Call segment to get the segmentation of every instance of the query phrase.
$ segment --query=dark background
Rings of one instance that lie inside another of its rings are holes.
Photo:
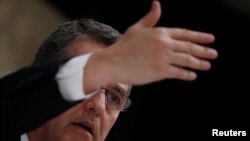
[[[180,138],[189,139],[204,139],[211,137],[212,129],[216,129],[229,131],[230,129],[238,131],[249,130],[249,96],[249,54],[248,50],[249,46],[250,18],[246,11],[238,11],[232,6],[224,4],[223,1],[217,0],[161,0],[162,8],[162,16],[157,26],[179,27],[208,32],[213,33],[216,37],[216,42],[208,46],[218,50],[220,56],[217,60],[212,62],[212,70],[208,72],[198,72],[199,76],[197,80],[193,82],[186,82],[175,80],[166,80],[145,86],[137,87],[133,88],[131,98],[133,102],[132,106],[126,113],[122,113],[107,139],[109,141],[126,141],[130,140],[141,141],[152,139],[159,140],[176,140]],[[135,1],[123,0],[46,0],[57,8],[69,19],[74,19],[84,17],[92,18],[112,26],[123,33],[130,25],[134,23],[149,11],[152,0],[133,0]],[[242,3],[242,9],[247,7],[246,3]]]

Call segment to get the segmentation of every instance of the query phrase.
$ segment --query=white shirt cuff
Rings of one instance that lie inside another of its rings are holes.
[[[67,101],[76,101],[80,100],[85,99],[93,95],[94,94],[90,94],[86,95],[83,88],[84,84],[83,80],[84,80],[83,76],[84,72],[84,68],[87,62],[87,61],[92,54],[90,53],[88,54],[79,56],[71,59],[66,63],[61,66],[60,67],[55,77],[56,80],[58,84],[60,92],[63,98]]]
[[[29,140],[26,133],[25,133],[21,135],[20,140],[21,141],[29,141]]]

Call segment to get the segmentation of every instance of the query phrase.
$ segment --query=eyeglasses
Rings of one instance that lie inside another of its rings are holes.
[[[124,112],[128,109],[131,104],[131,100],[127,97],[129,96],[125,94],[124,93],[115,91],[113,88],[109,88],[101,87],[94,92],[98,92],[97,93],[103,92],[105,95],[105,101],[106,105],[108,108],[109,109],[113,111],[115,110],[119,111]]]

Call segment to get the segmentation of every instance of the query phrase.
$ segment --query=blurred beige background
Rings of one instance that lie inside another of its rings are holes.
[[[60,24],[65,21],[64,20],[63,16],[58,13],[55,9],[46,3],[41,0],[0,0],[0,77],[1,77],[31,63],[36,51],[44,39]]]

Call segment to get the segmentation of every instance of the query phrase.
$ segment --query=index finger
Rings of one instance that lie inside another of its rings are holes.
[[[205,44],[214,42],[215,38],[214,35],[210,34],[211,33],[206,33],[197,31],[187,30],[189,29],[173,28],[169,28],[168,30],[171,37],[178,40],[190,41],[191,42]]]

